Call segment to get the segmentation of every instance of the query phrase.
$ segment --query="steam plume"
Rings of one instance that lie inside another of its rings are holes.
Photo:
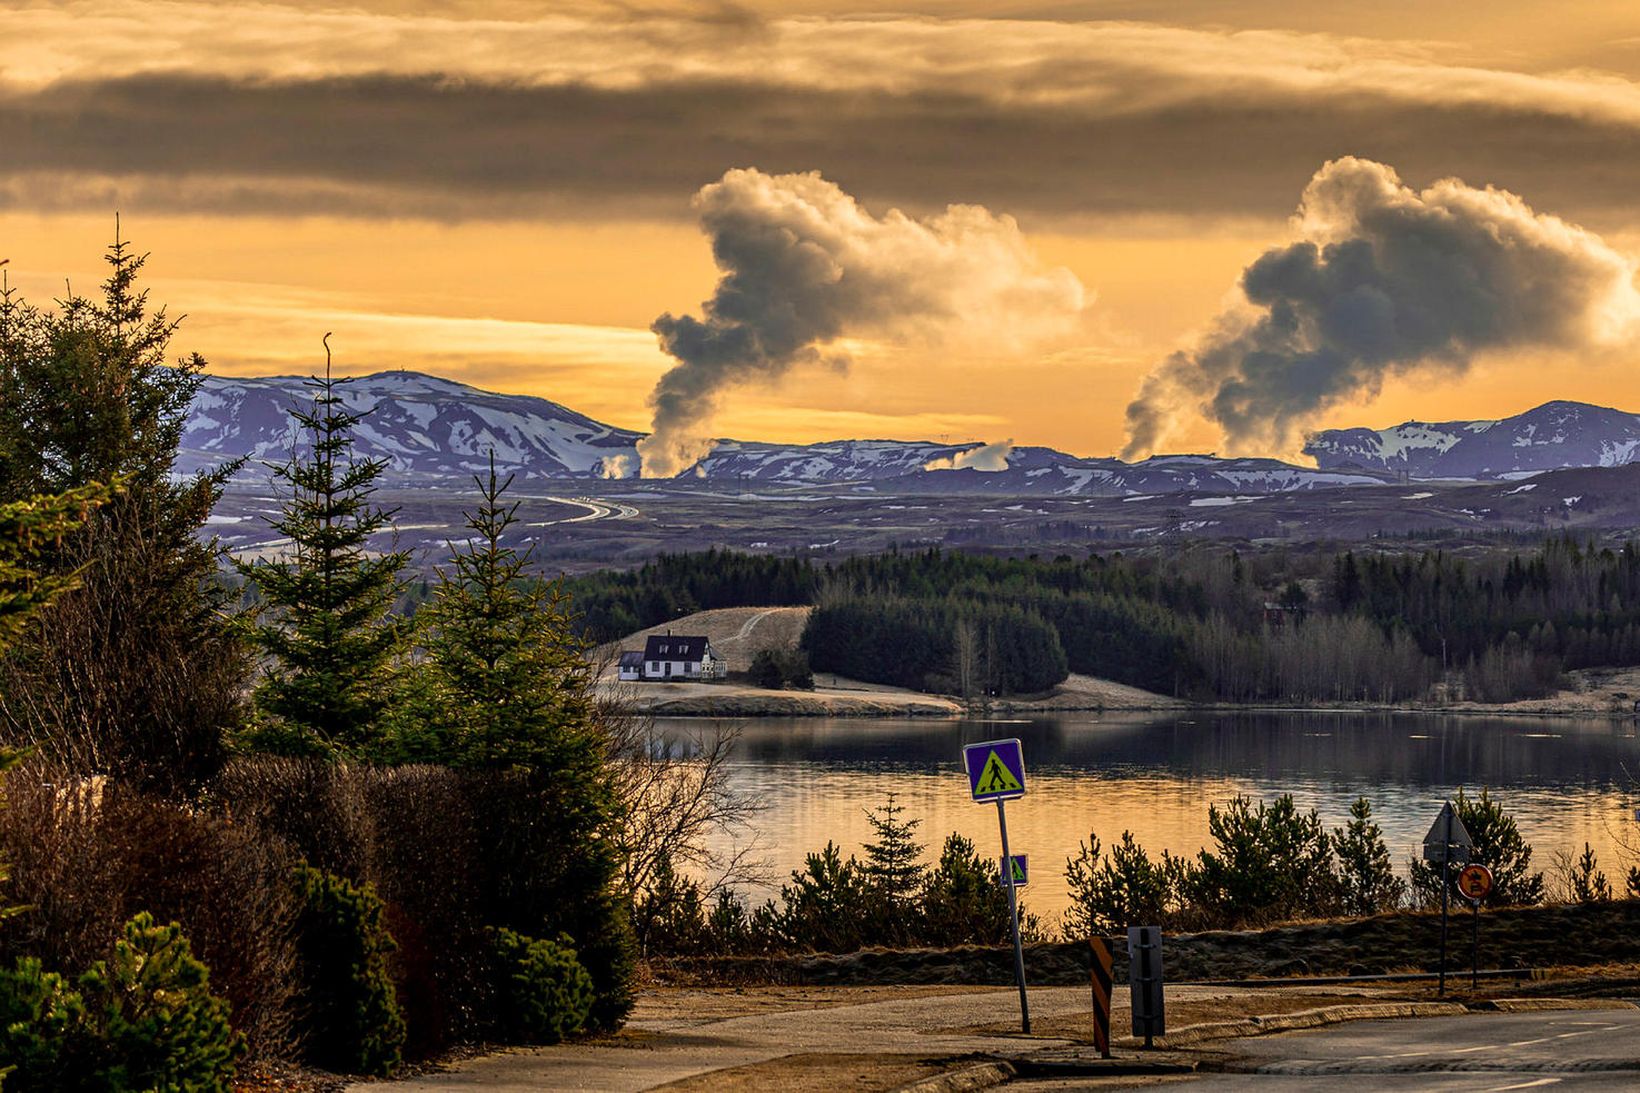
[[[1014,445],[1013,438],[1004,441],[985,444],[930,461],[923,466],[924,471],[967,469],[985,472],[998,472],[1008,469],[1008,457]]]
[[[633,476],[636,469],[636,457],[625,454],[614,454],[603,458],[599,467],[600,477],[611,480],[625,479]]]
[[[806,363],[848,364],[833,343],[846,336],[887,336],[1017,346],[1074,328],[1084,303],[1083,287],[1069,270],[1046,268],[1031,251],[1013,219],[976,206],[951,206],[941,215],[918,221],[896,210],[875,218],[845,192],[816,173],[773,176],[742,168],[701,189],[694,201],[722,274],[713,296],[702,306],[702,317],[663,315],[651,327],[678,364],[663,375],[649,399],[654,412],[653,434],[638,443],[645,477],[674,476],[706,455],[713,446],[706,429],[723,393],[741,384],[775,381],[795,365]]]
[[[1284,449],[1315,416],[1340,402],[1374,396],[1385,378],[1408,373],[1460,374],[1479,351],[1503,349],[1589,347],[1618,342],[1631,334],[1640,315],[1634,263],[1592,233],[1532,209],[1514,194],[1446,179],[1418,193],[1403,185],[1390,166],[1347,157],[1325,164],[1309,182],[1296,219],[1300,240],[1266,252],[1245,270],[1240,283],[1248,307],[1222,315],[1194,349],[1174,353],[1148,375],[1127,411],[1127,459],[1155,451],[1182,415],[1196,408],[1221,427],[1230,449]]]

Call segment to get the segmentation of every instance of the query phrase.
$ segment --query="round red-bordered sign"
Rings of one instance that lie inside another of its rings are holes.
[[[1468,864],[1458,873],[1455,884],[1460,894],[1469,901],[1479,903],[1489,895],[1494,885],[1494,879],[1491,872],[1486,866],[1478,864]]]

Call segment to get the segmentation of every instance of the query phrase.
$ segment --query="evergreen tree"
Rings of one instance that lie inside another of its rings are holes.
[[[1341,899],[1345,913],[1360,916],[1373,915],[1399,906],[1405,892],[1405,884],[1394,875],[1391,856],[1385,844],[1380,826],[1371,820],[1372,812],[1368,799],[1362,795],[1350,808],[1351,821],[1333,832],[1332,843],[1337,860]]]
[[[1330,842],[1315,811],[1299,812],[1291,795],[1283,795],[1270,804],[1260,801],[1255,808],[1249,798],[1238,795],[1222,809],[1215,805],[1209,807],[1209,830],[1215,845],[1200,852],[1188,879],[1190,897],[1199,910],[1230,926],[1330,914],[1338,899]]]
[[[1124,831],[1120,843],[1112,847],[1108,856],[1103,856],[1101,843],[1096,834],[1090,833],[1088,841],[1080,844],[1078,856],[1067,859],[1066,878],[1072,901],[1064,916],[1066,936],[1077,939],[1124,931],[1128,926],[1159,924],[1166,920],[1173,897],[1173,882],[1164,862],[1153,861],[1129,831]]]
[[[291,541],[290,555],[280,560],[235,563],[241,574],[257,586],[268,617],[253,627],[253,643],[273,661],[254,694],[262,718],[252,739],[267,750],[298,755],[330,756],[360,753],[380,746],[381,725],[390,700],[392,663],[406,637],[407,623],[389,614],[402,587],[400,577],[408,552],[371,553],[370,538],[389,526],[393,513],[375,506],[370,499],[387,461],[353,458],[354,428],[366,415],[345,410],[340,381],[332,377],[327,333],[325,376],[308,381],[315,394],[311,410],[292,409],[291,414],[308,439],[308,448],[272,470],[290,492],[273,529]]]
[[[439,710],[427,712],[426,722],[440,725],[444,761],[477,768],[522,768],[551,772],[554,778],[601,786],[603,757],[584,646],[574,631],[569,606],[558,586],[532,577],[528,572],[531,555],[503,542],[516,521],[517,503],[503,500],[512,479],[499,480],[491,453],[488,478],[475,478],[480,502],[464,524],[474,534],[452,554],[449,567],[440,569],[426,617],[426,666]]]
[[[883,806],[865,812],[876,839],[863,845],[866,861],[859,864],[859,872],[871,891],[882,929],[896,942],[910,942],[918,933],[918,898],[924,886],[928,868],[920,862],[925,847],[914,838],[921,820],[900,818],[906,809],[897,803],[896,794],[891,792]]]
[[[829,952],[855,951],[873,939],[872,889],[861,873],[858,861],[852,857],[845,861],[837,847],[829,841],[824,849],[807,854],[803,870],[793,870],[791,885],[782,887],[781,933],[794,948]]]
[[[228,616],[229,595],[216,573],[220,550],[200,533],[236,462],[186,479],[173,473],[188,409],[203,380],[204,361],[196,354],[173,363],[166,356],[178,323],[150,306],[137,281],[145,260],[117,236],[106,257],[111,273],[94,300],[71,294],[50,312],[30,306],[7,284],[0,288],[0,503],[118,482],[122,488],[74,533],[64,535],[41,554],[39,569],[56,577],[78,572],[81,583],[0,662],[0,728],[78,770],[118,773],[152,789],[186,789],[210,778],[225,756],[224,737],[241,723],[243,683],[250,671],[249,657]]]
[[[1011,926],[1006,891],[1000,884],[995,860],[979,853],[971,841],[953,831],[945,840],[938,863],[929,875],[921,901],[926,942],[937,945],[998,944],[1010,937]]]
[[[1584,850],[1575,863],[1571,873],[1571,895],[1577,903],[1605,902],[1612,899],[1612,889],[1606,875],[1598,868],[1596,856],[1590,844],[1586,842]]]
[[[559,588],[529,575],[529,556],[504,542],[515,522],[517,505],[504,500],[510,481],[498,478],[492,459],[489,475],[478,480],[479,502],[465,525],[473,534],[440,572],[424,615],[424,659],[414,674],[417,697],[405,716],[396,716],[388,750],[411,751],[402,725],[419,717],[426,727],[412,744],[428,750],[424,758],[504,774],[487,783],[496,794],[488,808],[496,842],[492,851],[509,866],[498,877],[497,903],[507,908],[507,920],[493,923],[536,938],[569,934],[597,992],[590,1017],[596,1027],[616,1027],[630,1007],[634,951],[629,894],[620,890],[619,831],[625,816],[610,764],[610,737],[594,694],[583,644],[574,632],[569,604]]]

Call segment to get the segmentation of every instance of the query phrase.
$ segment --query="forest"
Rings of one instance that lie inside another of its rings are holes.
[[[1010,557],[934,549],[823,561],[717,551],[665,556],[634,570],[592,574],[566,583],[587,637],[601,642],[700,609],[735,606],[813,604],[805,645],[815,670],[958,695],[1040,692],[1074,671],[1171,695],[1228,702],[1390,702],[1442,696],[1497,702],[1551,693],[1570,669],[1640,664],[1640,543],[1603,544],[1555,535],[1528,549],[1476,547],[1460,555],[1395,543],[1302,550],[1245,551],[1203,544],[1167,554],[1092,553],[1084,557]]]

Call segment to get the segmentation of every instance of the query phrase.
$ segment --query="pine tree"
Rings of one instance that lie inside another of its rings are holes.
[[[897,795],[891,792],[882,807],[865,811],[876,840],[864,844],[865,861],[860,864],[859,872],[873,896],[882,929],[896,942],[910,942],[920,931],[918,898],[925,884],[928,868],[920,862],[925,847],[914,838],[921,820],[900,818],[905,808],[897,803]]]
[[[1590,844],[1586,842],[1584,850],[1572,867],[1571,876],[1571,893],[1574,900],[1579,903],[1605,902],[1612,899],[1612,888],[1606,876],[1598,867],[1597,859]]]
[[[402,587],[400,573],[408,559],[408,552],[371,553],[370,538],[390,525],[393,513],[370,502],[387,461],[353,458],[354,428],[367,414],[346,411],[340,389],[345,381],[332,378],[327,333],[325,376],[308,381],[315,394],[311,410],[293,409],[290,413],[309,440],[309,450],[272,469],[291,492],[272,528],[291,541],[291,553],[285,559],[234,563],[242,575],[255,584],[271,617],[254,626],[253,641],[273,662],[253,696],[263,718],[252,739],[267,750],[296,755],[333,756],[364,753],[378,746],[392,682],[391,666],[407,635],[407,622],[390,614]]]
[[[1405,884],[1394,875],[1392,859],[1384,840],[1380,826],[1372,821],[1371,805],[1363,795],[1350,808],[1351,821],[1333,832],[1332,843],[1337,860],[1343,910],[1349,915],[1367,916],[1393,909],[1400,903],[1405,891]]]
[[[602,744],[596,732],[590,674],[581,641],[575,636],[567,601],[557,586],[530,577],[530,554],[503,543],[516,521],[517,503],[503,500],[512,479],[499,480],[491,453],[488,479],[476,478],[480,502],[465,522],[472,535],[440,571],[426,615],[426,666],[440,708],[428,718],[441,726],[443,760],[463,766],[551,771],[556,778],[601,784]]]
[[[0,288],[0,503],[119,482],[121,489],[73,534],[65,534],[41,554],[39,569],[56,577],[77,572],[81,582],[0,662],[0,730],[77,770],[120,774],[150,789],[188,789],[210,778],[225,756],[224,736],[240,724],[249,657],[228,616],[230,595],[218,577],[219,547],[200,533],[237,461],[187,479],[174,473],[189,406],[203,381],[204,360],[196,354],[172,363],[167,354],[178,324],[150,305],[137,280],[146,259],[117,236],[106,257],[111,271],[97,299],[71,295],[50,312],[28,305],[7,283]]]

